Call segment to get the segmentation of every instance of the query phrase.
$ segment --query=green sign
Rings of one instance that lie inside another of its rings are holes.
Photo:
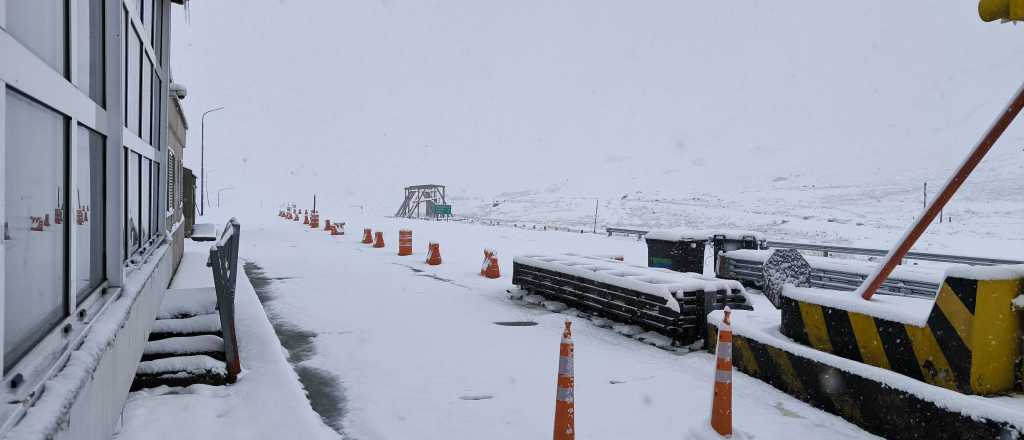
[[[434,214],[439,216],[442,215],[452,216],[452,209],[451,205],[435,204],[433,208]]]

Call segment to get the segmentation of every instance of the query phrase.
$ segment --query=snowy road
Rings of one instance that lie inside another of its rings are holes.
[[[328,371],[340,380],[347,401],[342,421],[333,421],[348,437],[360,439],[510,439],[545,438],[551,435],[560,329],[567,316],[512,303],[509,298],[512,255],[528,252],[582,252],[625,255],[627,262],[643,264],[646,250],[640,241],[583,234],[531,231],[451,223],[436,223],[378,218],[363,220],[348,218],[348,235],[336,237],[267,215],[264,220],[243,219],[242,258],[264,269],[274,298],[264,305],[276,319],[314,333],[315,353],[301,365]],[[702,351],[683,355],[658,349],[573,317],[576,346],[576,425],[581,439],[678,439],[705,423],[709,413],[714,359]],[[745,375],[734,373],[735,427],[759,438],[865,438],[871,436],[847,422],[813,408]],[[499,253],[503,277],[494,281],[478,276],[483,247],[495,248]],[[387,249],[376,249],[358,243],[363,225],[384,231]],[[396,256],[397,229],[413,228],[415,256]],[[423,263],[427,240],[440,242],[444,265],[433,267]],[[495,325],[495,321],[536,321],[536,326],[511,327]]]

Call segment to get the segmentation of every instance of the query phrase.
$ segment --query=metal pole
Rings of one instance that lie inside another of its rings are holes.
[[[598,217],[598,211],[599,199],[595,197],[595,210],[593,228],[593,233],[597,234],[596,233]]]
[[[204,215],[205,185],[205,181],[206,179],[204,171],[205,145],[205,118],[210,113],[224,109],[223,105],[218,107],[213,108],[204,112],[201,117],[201,178],[202,176],[200,191],[201,198],[200,209],[200,216]]]
[[[869,300],[905,255],[963,183],[1019,113],[1024,105],[1024,84],[1017,91],[1015,95],[984,136],[970,153],[915,224],[908,230],[897,244],[886,256],[882,263],[867,278],[858,290],[863,299]]]

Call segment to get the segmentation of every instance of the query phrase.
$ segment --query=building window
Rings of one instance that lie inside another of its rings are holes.
[[[105,140],[103,136],[79,124],[78,131],[76,174],[72,204],[73,210],[69,209],[67,215],[71,217],[68,222],[75,230],[76,249],[75,254],[76,267],[75,287],[77,302],[81,303],[90,294],[105,280],[105,179]]]
[[[151,189],[150,185],[151,181],[151,160],[147,158],[143,158],[141,164],[141,171],[139,183],[141,186],[140,192],[141,196],[140,207],[140,217],[139,227],[141,240],[143,243],[147,242],[150,236],[151,232],[150,226],[151,222],[150,218],[151,212]]]
[[[5,373],[66,316],[66,265],[67,221],[63,211],[67,204],[66,184],[67,118],[9,88],[5,93],[6,111],[5,122],[5,213],[3,238],[5,248],[4,367]],[[9,1],[7,5],[23,2]]]
[[[157,58],[158,59],[154,60],[156,65],[163,65],[163,43],[162,39],[163,23],[163,18],[162,14],[163,10],[163,0],[155,0],[153,7],[154,9],[154,18],[152,28],[152,36],[154,52]]]
[[[147,143],[152,144],[153,140],[152,132],[153,126],[152,112],[153,108],[152,104],[153,98],[153,86],[152,82],[153,78],[153,67],[148,55],[142,53],[141,86],[141,113],[140,117],[141,125],[141,130],[137,132],[141,138]]]
[[[127,165],[124,175],[125,197],[125,255],[126,259],[136,252],[140,247],[141,242],[140,227],[140,187],[139,182],[141,155],[125,148],[125,162]]]
[[[78,87],[99,105],[105,108],[105,85],[104,16],[104,0],[84,0],[78,9],[78,34],[77,38],[78,48],[77,70],[78,74]]]
[[[152,161],[151,182],[151,196],[152,198],[150,206],[151,211],[150,220],[150,231],[153,236],[159,235],[159,221],[161,214],[161,205],[159,200],[161,176],[160,169],[160,163],[157,161]]]
[[[126,127],[131,131],[142,137],[140,126],[141,72],[141,43],[138,35],[134,30],[127,33],[127,57],[125,64],[127,78],[125,94],[126,100]]]
[[[6,5],[6,30],[20,42],[60,74],[67,77],[67,51],[68,43],[67,28],[68,0],[7,0]]]
[[[152,71],[152,97],[151,101],[152,127],[152,145],[155,149],[160,150],[162,142],[161,118],[163,106],[161,101],[165,95],[162,92],[162,83],[155,67]]]

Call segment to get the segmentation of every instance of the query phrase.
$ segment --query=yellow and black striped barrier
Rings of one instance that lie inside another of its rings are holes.
[[[867,431],[891,440],[996,439],[1016,439],[1024,431],[1024,427],[1004,420],[998,420],[975,414],[965,414],[951,409],[949,404],[938,404],[933,400],[896,388],[878,380],[871,375],[856,374],[823,362],[820,357],[803,356],[748,337],[734,328],[733,341],[733,364],[739,371],[759,379],[813,406],[841,417]],[[710,351],[714,352],[716,328],[709,322]],[[742,311],[734,312],[733,324],[745,319]]]
[[[1021,353],[1021,317],[1012,307],[1011,301],[1021,293],[1022,279],[982,280],[947,277],[943,283],[924,327],[898,322],[785,297],[782,304],[782,333],[797,342],[824,352],[898,373],[917,380],[966,394],[987,395],[1009,392],[1019,388],[1018,359]]]

